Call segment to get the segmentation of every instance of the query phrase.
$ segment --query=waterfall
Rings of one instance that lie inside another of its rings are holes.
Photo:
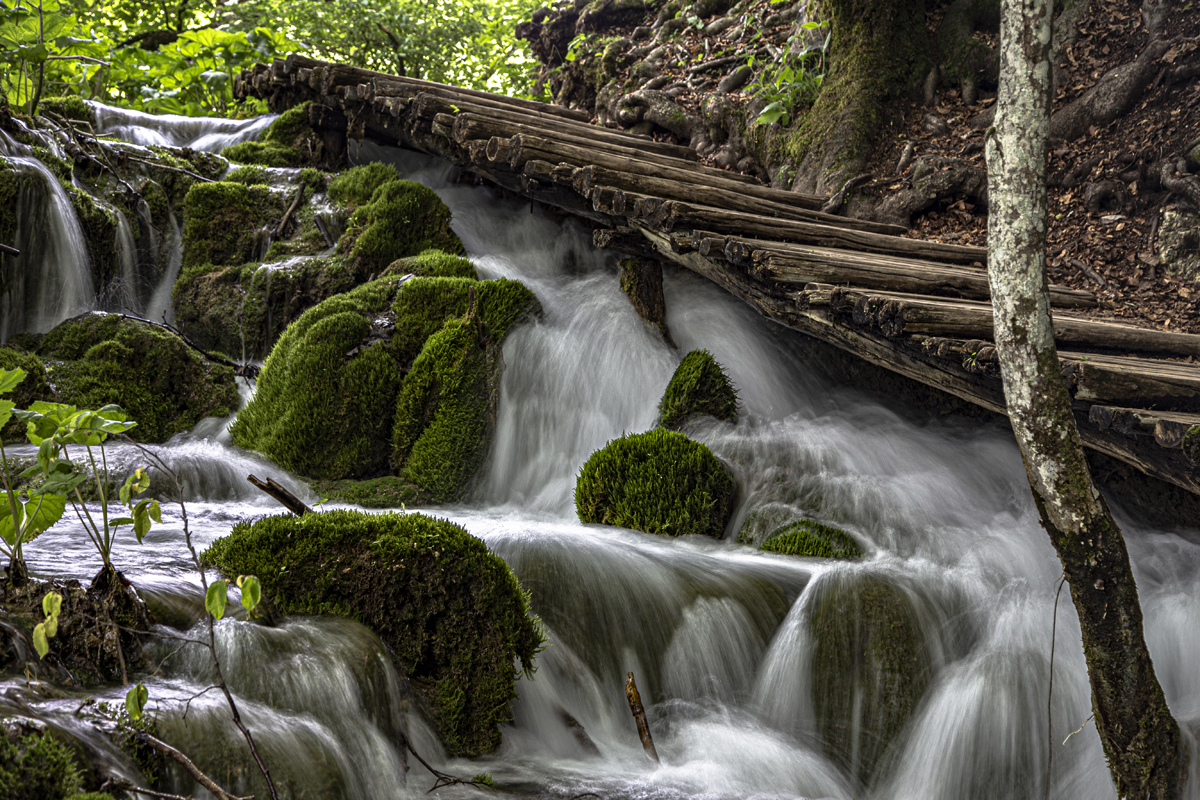
[[[92,101],[89,105],[95,118],[97,133],[113,135],[124,141],[146,146],[185,147],[203,151],[218,152],[225,147],[256,138],[275,120],[275,115],[266,115],[243,120],[234,120],[174,115],[155,115],[133,110],[115,107]]]
[[[616,258],[593,249],[585,227],[456,181],[449,167],[431,158],[363,143],[352,158],[393,162],[405,177],[433,186],[454,213],[453,225],[483,277],[519,279],[537,294],[545,313],[506,338],[496,431],[484,478],[470,502],[433,512],[462,525],[511,565],[550,639],[532,677],[521,677],[501,750],[474,760],[447,758],[374,634],[347,619],[294,617],[274,628],[229,618],[218,625],[218,647],[243,715],[292,795],[356,798],[424,796],[434,778],[405,758],[400,732],[436,767],[463,777],[489,772],[502,790],[550,798],[606,797],[938,798],[1116,797],[1094,724],[1078,619],[1066,591],[1054,611],[1060,566],[1032,503],[1019,454],[1003,421],[939,419],[889,397],[836,384],[813,364],[801,334],[774,325],[691,272],[666,267],[663,289],[674,348],[636,315],[618,287]],[[708,444],[737,477],[737,509],[723,540],[676,539],[577,522],[571,495],[580,466],[605,441],[654,426],[659,398],[684,352],[705,347],[726,367],[741,396],[742,412],[737,422],[693,422],[687,432]],[[1199,727],[1200,531],[1155,529],[1114,503],[1138,581],[1147,641],[1168,702],[1191,749]],[[212,419],[155,450],[184,478],[190,535],[201,550],[240,520],[278,509],[244,481],[246,473],[275,478],[312,503],[320,499],[295,477],[229,444],[225,420]],[[216,692],[185,704],[212,681],[204,650],[184,647],[144,680],[157,704],[162,735],[233,776],[235,792],[257,791],[252,765]],[[113,560],[152,600],[162,617],[190,627],[202,600],[176,507],[164,504],[164,524],[140,545],[126,535]],[[742,528],[767,530],[804,515],[837,525],[856,539],[866,556],[850,563],[772,555],[735,541]],[[199,142],[253,135],[259,122],[180,121],[97,107],[104,128],[136,141]],[[95,570],[97,558],[69,523],[44,533],[26,552],[33,574],[79,578]],[[56,267],[76,276],[69,298],[4,312],[0,336],[92,304],[83,249]],[[21,224],[22,234],[71,243],[69,203],[54,217],[56,180],[10,143],[6,153],[31,179],[49,225]],[[662,763],[645,759],[622,688],[626,672],[636,673]],[[171,258],[145,309],[154,320],[167,310],[179,262],[179,222],[165,225]],[[867,677],[876,674],[906,701],[889,709]],[[122,471],[143,462],[143,453],[124,449],[112,457]],[[38,704],[47,719],[66,720],[64,705]],[[168,791],[192,793],[191,781],[172,775]],[[478,797],[476,789],[449,786],[441,795]],[[126,690],[113,685],[98,694],[118,703]],[[871,664],[839,644],[860,643]],[[871,673],[872,660],[903,667]],[[164,638],[161,656],[180,647]],[[1200,797],[1194,776],[1187,797]]]

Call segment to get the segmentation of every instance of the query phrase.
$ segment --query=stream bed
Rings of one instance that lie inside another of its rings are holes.
[[[517,278],[536,293],[546,313],[506,339],[499,417],[487,470],[470,503],[428,512],[460,523],[506,561],[528,591],[550,641],[531,676],[521,677],[502,748],[488,758],[447,759],[429,725],[412,708],[380,640],[360,624],[337,618],[291,618],[275,629],[230,618],[216,627],[228,684],[286,796],[355,799],[425,796],[435,778],[396,746],[402,732],[434,767],[465,777],[488,772],[501,792],[552,798],[1032,798],[1116,797],[1094,727],[1079,628],[1067,591],[1054,610],[1060,565],[1038,520],[1015,443],[1004,423],[933,417],[890,398],[836,386],[806,362],[799,334],[777,327],[699,276],[668,268],[664,277],[667,322],[677,350],[638,317],[618,286],[615,256],[593,249],[587,229],[454,180],[449,167],[426,156],[364,144],[352,153],[355,161],[390,161],[408,178],[433,187],[454,213],[454,226],[483,278]],[[654,426],[657,402],[684,352],[708,349],[731,375],[743,406],[738,423],[700,422],[687,429],[734,469],[739,487],[734,517],[723,540],[676,539],[578,523],[572,506],[575,477],[587,456],[615,437]],[[147,595],[167,634],[150,649],[161,669],[143,676],[161,736],[208,765],[236,790],[254,767],[212,682],[206,652],[170,637],[199,634],[203,600],[177,507],[164,505],[164,522],[139,546],[128,534],[115,549],[114,563]],[[910,608],[922,687],[895,735],[879,739],[870,686],[851,685],[842,758],[830,757],[817,721],[828,691],[856,675],[830,674],[814,623],[827,599],[879,583],[889,585]],[[1149,647],[1170,707],[1192,747],[1200,707],[1200,529],[1154,529],[1115,504],[1137,577]],[[239,520],[281,510],[244,481],[249,472],[278,480],[311,503],[318,499],[296,477],[230,444],[223,420],[212,420],[156,449],[186,482],[188,528],[200,550]],[[810,515],[846,529],[866,552],[861,561],[839,562],[765,554],[733,540],[756,513],[763,519]],[[105,125],[129,141],[218,147],[263,127],[148,118],[111,110]],[[88,580],[100,562],[77,522],[64,520],[25,551],[34,576]],[[43,328],[84,309],[87,287],[49,277],[64,289],[20,313]],[[622,688],[627,671],[637,676],[662,764],[645,758]],[[52,724],[79,731],[74,699],[39,702],[36,713]],[[452,785],[439,796],[487,796],[492,790]],[[165,791],[204,793],[177,775]],[[25,713],[7,698],[0,685],[0,715]],[[96,696],[120,703],[126,688],[114,685]],[[1052,631],[1055,639],[1053,694],[1049,686]],[[113,750],[113,769],[135,774]],[[1199,796],[1194,756],[1189,796]]]

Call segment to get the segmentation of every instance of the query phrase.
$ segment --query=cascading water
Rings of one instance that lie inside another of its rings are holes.
[[[508,562],[529,592],[550,640],[533,677],[519,680],[513,723],[498,754],[470,761],[447,759],[419,714],[413,713],[381,644],[368,630],[346,620],[295,618],[274,629],[230,618],[217,626],[218,646],[232,688],[267,760],[290,796],[369,798],[422,796],[434,780],[398,746],[401,731],[433,765],[465,777],[485,771],[510,791],[553,797],[743,797],[1000,798],[1116,796],[1093,724],[1078,621],[1066,596],[1053,613],[1060,566],[1037,519],[1011,433],[1002,424],[928,420],[912,409],[888,409],[888,399],[832,386],[805,362],[796,334],[772,326],[715,287],[688,273],[667,270],[664,289],[675,351],[636,316],[619,290],[611,256],[593,251],[583,229],[451,180],[447,169],[424,157],[363,146],[356,157],[395,162],[404,175],[435,187],[454,213],[454,226],[484,276],[518,278],[537,293],[546,314],[507,339],[498,425],[487,473],[472,504],[435,511],[465,526]],[[659,397],[682,351],[706,347],[728,368],[745,407],[738,423],[696,423],[690,430],[733,468],[739,485],[738,508],[725,541],[677,540],[575,522],[571,496],[576,472],[590,453],[611,438],[652,426]],[[1200,718],[1200,680],[1194,631],[1200,622],[1200,536],[1195,529],[1155,530],[1117,508],[1139,584],[1147,640],[1169,704],[1190,746]],[[184,477],[192,535],[201,549],[244,517],[268,513],[274,505],[243,483],[246,472],[274,478],[311,500],[303,486],[280,470],[229,445],[219,420],[155,449]],[[163,671],[145,678],[165,737],[228,768],[232,787],[254,788],[254,770],[215,692],[185,703],[212,681],[205,652],[162,640]],[[160,619],[188,628],[200,613],[199,581],[182,546],[182,517],[168,509],[164,523],[141,546],[123,540],[114,560],[146,592]],[[862,561],[840,563],[763,554],[732,541],[741,527],[773,523],[809,514],[847,529],[865,549]],[[863,681],[862,665],[837,661],[827,630],[852,631],[879,657],[914,661],[912,705],[890,730],[878,724],[877,688]],[[26,550],[32,573],[86,578],[98,567],[86,539],[62,522]],[[663,764],[645,759],[622,691],[625,672],[636,673]],[[871,608],[905,635],[897,642],[871,638]],[[166,138],[192,136],[159,119],[153,129]],[[38,713],[61,722],[71,710],[47,703]],[[832,728],[828,711],[834,701],[848,703]],[[1051,631],[1055,631],[1053,695],[1049,694]],[[478,789],[450,786],[441,794],[475,795]],[[168,791],[192,792],[190,782],[177,778]],[[126,137],[144,136],[130,115]],[[120,700],[122,686],[101,693]]]

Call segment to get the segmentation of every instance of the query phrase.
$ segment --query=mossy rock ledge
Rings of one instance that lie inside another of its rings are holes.
[[[677,535],[700,534],[721,538],[730,515],[735,486],[732,477],[707,446],[682,434],[660,428],[645,433],[622,436],[591,455],[578,476],[574,496],[577,515],[582,522],[621,526],[656,534]]]
[[[310,101],[282,113],[267,129],[259,141],[247,141],[223,148],[221,155],[233,162],[271,167],[293,167],[320,164],[331,159],[325,150],[323,139],[309,124]]]
[[[871,786],[877,768],[899,733],[906,727],[932,679],[933,667],[914,605],[902,590],[878,577],[859,573],[836,571],[818,578],[808,624],[814,644],[812,655],[812,701],[822,745],[828,756],[844,766],[864,786]]]
[[[161,328],[118,315],[93,313],[66,320],[50,332],[41,343],[40,354],[46,365],[49,383],[55,385],[55,396],[35,398],[71,404],[81,408],[98,408],[109,403],[120,405],[137,424],[128,435],[142,442],[160,442],[189,429],[206,416],[227,416],[237,408],[238,400],[233,369],[207,361],[178,337]]]
[[[230,430],[235,444],[258,451],[289,470],[324,483],[319,486],[339,500],[353,488],[337,481],[392,478],[381,495],[403,503],[456,501],[466,494],[485,459],[495,422],[501,368],[500,345],[511,326],[540,308],[535,296],[521,284],[510,280],[476,281],[466,278],[388,278],[369,282],[349,292],[328,299],[302,314],[283,334],[263,366],[256,396],[240,413]]]
[[[694,415],[708,415],[720,420],[733,421],[738,415],[738,399],[736,391],[722,367],[707,350],[693,350],[686,355],[676,369],[659,404],[660,426],[676,430]]]
[[[426,704],[450,755],[475,756],[493,751],[501,743],[500,725],[510,720],[508,703],[515,698],[516,662],[528,673],[544,641],[538,621],[529,615],[529,599],[504,561],[457,524],[419,514],[375,514],[342,510],[307,515],[268,517],[236,525],[230,535],[216,541],[202,557],[227,575],[256,574],[267,598],[281,612],[299,614],[335,614],[356,619],[374,630],[393,651],[398,663]]]
[[[762,551],[788,555],[836,559],[857,559],[863,556],[861,547],[843,530],[808,518],[804,518],[775,529],[758,548]]]

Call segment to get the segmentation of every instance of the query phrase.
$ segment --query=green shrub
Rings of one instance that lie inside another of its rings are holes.
[[[52,366],[50,376],[57,389],[58,400],[82,408],[98,408],[110,403],[119,404],[138,424],[129,434],[139,441],[160,442],[179,432],[189,430],[203,417],[229,415],[237,406],[238,398],[232,369],[207,361],[176,336],[158,327],[116,315],[92,314],[68,320],[51,331],[42,343],[41,356],[66,362]]]
[[[673,535],[700,534],[721,537],[729,517],[734,489],[733,480],[708,447],[681,434],[663,429],[657,429],[646,433],[622,436],[591,455],[578,476],[574,495],[577,514],[582,522],[615,525],[653,533]]]
[[[6,725],[0,732],[0,796],[8,800],[61,800],[78,793],[82,787],[81,775],[69,749],[47,732],[22,730],[27,726]]]
[[[227,575],[256,574],[267,598],[284,613],[343,615],[367,624],[393,650],[400,665],[429,708],[451,756],[476,756],[493,750],[501,743],[499,725],[511,719],[507,704],[515,697],[516,659],[527,672],[543,641],[538,623],[530,617],[528,598],[507,566],[480,541],[455,524],[418,514],[373,514],[351,511],[334,511],[309,515],[269,517],[236,525],[230,535],[216,541],[203,557]]]
[[[738,400],[736,391],[721,367],[707,350],[693,350],[686,355],[675,371],[659,404],[660,423],[663,427],[675,429],[693,414],[706,414],[721,420],[733,420],[738,414]]]
[[[842,559],[854,559],[862,557],[862,550],[850,536],[840,529],[809,519],[805,518],[782,527],[772,532],[759,548],[763,551],[789,555]]]

